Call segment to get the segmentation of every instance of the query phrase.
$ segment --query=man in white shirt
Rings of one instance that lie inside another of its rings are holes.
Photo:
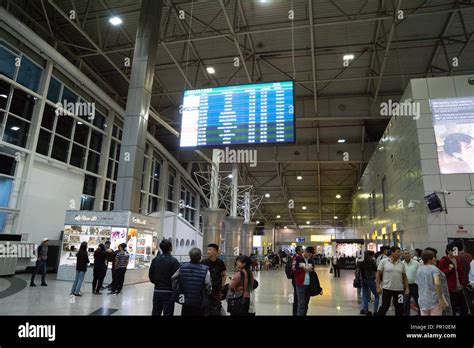
[[[405,265],[400,261],[401,251],[399,247],[394,246],[390,248],[391,253],[389,257],[381,260],[378,266],[376,276],[376,285],[378,294],[382,296],[382,304],[377,313],[380,316],[385,316],[390,306],[392,298],[394,299],[395,313],[396,316],[403,316],[403,307],[405,295],[409,295],[409,290]]]
[[[420,268],[420,263],[415,260],[411,255],[410,251],[405,249],[403,253],[403,263],[405,266],[409,290],[409,294],[406,296],[404,306],[404,316],[410,316],[410,308],[411,298],[413,297],[417,307],[418,315],[420,315],[420,309],[418,303],[418,287],[416,283],[416,277],[419,266]]]

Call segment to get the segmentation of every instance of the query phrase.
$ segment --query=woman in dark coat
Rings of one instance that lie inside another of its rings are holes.
[[[80,293],[80,290],[84,279],[85,273],[87,270],[87,266],[90,262],[88,256],[87,242],[82,242],[79,250],[76,255],[77,260],[76,263],[76,276],[71,291],[71,295],[82,296]]]
[[[93,282],[92,284],[93,288],[93,294],[97,294],[97,295],[101,294],[100,290],[101,290],[104,278],[106,274],[107,268],[108,254],[105,248],[105,244],[100,244],[94,254]]]

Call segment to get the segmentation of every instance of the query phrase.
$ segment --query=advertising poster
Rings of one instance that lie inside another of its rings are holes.
[[[474,173],[474,151],[473,147],[474,127],[474,97],[465,97],[461,98],[448,98],[434,99],[430,100],[430,104],[433,117],[433,122],[437,146],[438,160],[441,174],[468,173]]]

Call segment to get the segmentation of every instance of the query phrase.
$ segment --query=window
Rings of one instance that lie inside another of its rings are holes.
[[[168,184],[168,189],[166,206],[166,210],[171,212],[175,212],[175,207],[174,188],[175,184],[176,172],[174,169],[170,167],[169,169]]]
[[[97,182],[97,178],[89,175],[86,175],[85,177],[83,189],[83,194],[86,194],[91,196],[95,196],[96,186]]]
[[[106,177],[107,175],[104,197],[103,206],[103,210],[113,210],[115,198],[115,194],[116,182],[118,171],[118,161],[120,154],[120,141],[115,135],[117,134],[119,127],[114,124],[115,136],[113,131],[108,157],[107,170]],[[140,207],[139,212],[142,213],[142,203],[143,197],[141,193],[140,198]]]
[[[22,55],[18,74],[17,78],[17,82],[32,90],[36,92],[38,91],[40,79],[41,79],[42,69],[37,65],[23,55]]]
[[[53,130],[56,115],[55,112],[55,108],[54,108],[49,105],[45,105],[41,126],[50,130]]]
[[[10,176],[14,176],[15,172],[16,165],[16,161],[14,157],[7,156],[2,154],[0,154],[0,174],[8,175]]]
[[[16,71],[15,60],[18,56],[9,50],[3,45],[0,45],[0,73],[5,75],[11,79],[13,79]]]
[[[48,153],[50,145],[51,137],[51,133],[41,129],[39,135],[38,142],[36,150],[37,152],[46,156],[48,156]]]
[[[58,80],[53,77],[52,77],[50,81],[50,82],[48,90],[47,99],[55,103],[57,103],[58,102],[61,90],[61,84]]]
[[[85,159],[86,148],[83,147],[79,145],[74,144],[72,148],[70,163],[72,165],[79,168],[83,168]]]
[[[98,173],[99,168],[100,156],[99,154],[93,151],[89,150],[87,162],[87,170],[91,172]]]
[[[98,152],[102,151],[101,150],[102,140],[102,135],[99,133],[95,131],[92,131],[91,134],[90,144],[90,148]]]
[[[196,195],[191,191],[187,185],[182,185],[180,195],[180,206],[179,215],[181,216],[191,224],[194,225],[196,221]]]
[[[68,104],[69,102],[73,103],[76,103],[78,99],[78,96],[69,89],[68,87],[64,86],[63,91],[62,97],[60,101],[62,104],[65,100]]]
[[[21,147],[25,147],[27,142],[29,128],[30,124],[23,120],[12,115],[8,115],[6,126],[4,130],[3,140],[11,144],[16,145]]]
[[[58,116],[57,119],[56,129],[56,133],[61,135],[69,139],[71,136],[73,125],[73,118],[65,115],[63,116]]]
[[[75,142],[82,145],[87,146],[87,143],[89,135],[89,127],[85,125],[81,122],[76,122],[74,138],[74,142]]]
[[[0,109],[5,110],[6,110],[8,98],[10,93],[10,86],[8,83],[1,81],[0,82]]]
[[[51,157],[60,161],[67,163],[68,154],[69,146],[69,141],[57,135],[54,138],[53,146],[52,150]]]
[[[382,193],[383,207],[384,211],[388,211],[388,203],[387,188],[387,184],[386,177],[385,175],[382,179]]]
[[[23,91],[18,89],[14,89],[14,92],[12,98],[11,104],[9,110],[9,112],[14,114],[27,120],[31,120],[35,104],[36,104],[37,98]]]

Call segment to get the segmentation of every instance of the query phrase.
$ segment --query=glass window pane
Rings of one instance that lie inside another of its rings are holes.
[[[114,167],[114,172],[113,179],[116,180],[117,180],[119,168],[119,163],[117,162],[115,162]]]
[[[153,186],[152,193],[156,195],[159,195],[159,180],[153,180]]]
[[[115,160],[118,161],[120,160],[120,156],[121,146],[120,144],[117,144],[117,149],[115,157]]]
[[[102,151],[101,150],[102,140],[102,136],[101,134],[94,131],[92,131],[91,135],[90,144],[90,148],[98,152]]]
[[[115,162],[111,160],[108,161],[107,172],[107,178],[113,179],[112,178],[112,173]]]
[[[89,151],[87,163],[87,170],[96,173],[98,173],[99,167],[99,162],[100,158],[99,154],[95,153],[96,152]]]
[[[70,164],[79,168],[83,168],[85,157],[85,153],[86,149],[83,147],[73,144],[70,161]]]
[[[112,140],[110,146],[109,154],[109,158],[110,158],[114,159],[115,157],[115,151],[116,145],[115,141]]]
[[[62,135],[67,138],[71,137],[72,130],[74,121],[73,120],[70,116],[64,116],[58,116],[56,127],[56,133]]]
[[[0,154],[0,174],[3,174],[13,176],[15,172],[16,165],[16,161],[14,157],[6,156],[2,154]]]
[[[21,147],[25,147],[27,141],[29,128],[30,124],[12,115],[8,115],[8,117],[4,131],[3,140],[7,142]]]
[[[86,175],[85,177],[83,189],[83,194],[89,195],[91,196],[95,196],[96,186],[97,182],[97,178],[89,175]]]
[[[58,160],[66,163],[67,161],[69,145],[69,141],[60,137],[56,135],[54,139],[52,153],[51,152],[51,157]]]
[[[115,200],[116,184],[112,184],[111,200],[113,203]]]
[[[17,82],[23,85],[36,92],[38,91],[39,85],[40,80],[42,72],[42,68],[41,68],[35,64],[30,60],[24,56],[22,56],[19,71],[17,78]]]
[[[50,130],[53,130],[54,122],[56,116],[55,112],[55,108],[51,106],[47,105],[45,105],[41,126]]]
[[[0,109],[6,110],[7,103],[10,90],[10,85],[7,83],[3,81],[0,81]]]
[[[62,103],[63,103],[65,99],[66,102],[76,103],[78,99],[78,96],[69,89],[68,87],[64,86],[63,91],[62,97],[60,101]]]
[[[87,195],[81,195],[81,210],[93,210],[94,208],[94,204],[95,198]]]
[[[104,211],[108,211],[108,203],[107,201],[103,201],[102,210]]]
[[[0,129],[3,123],[3,121],[5,117],[6,113],[2,111],[0,111]]]
[[[47,156],[48,154],[50,143],[51,137],[51,133],[44,130],[40,130],[36,152]]]
[[[8,51],[2,46],[0,46],[0,73],[5,75],[11,79],[13,79],[16,70],[15,63],[15,58],[17,58],[17,56],[9,51]]]
[[[89,127],[83,124],[78,124],[80,123],[76,122],[75,133],[74,137],[74,141],[85,146],[87,146],[87,143],[89,131]]]
[[[59,99],[61,84],[58,80],[53,77],[54,78],[51,78],[48,90],[47,99],[55,103],[57,103]]]
[[[9,111],[10,112],[28,120],[31,120],[32,115],[33,111],[37,98],[30,95],[19,89],[14,89],[14,91]]]
[[[106,181],[106,183],[104,191],[104,199],[105,199],[109,200],[110,196],[109,198],[110,193],[111,183],[110,181]]]
[[[93,120],[93,124],[97,127],[101,129],[104,129],[104,126],[106,122],[106,118],[103,115],[96,111],[95,114],[95,116]]]

